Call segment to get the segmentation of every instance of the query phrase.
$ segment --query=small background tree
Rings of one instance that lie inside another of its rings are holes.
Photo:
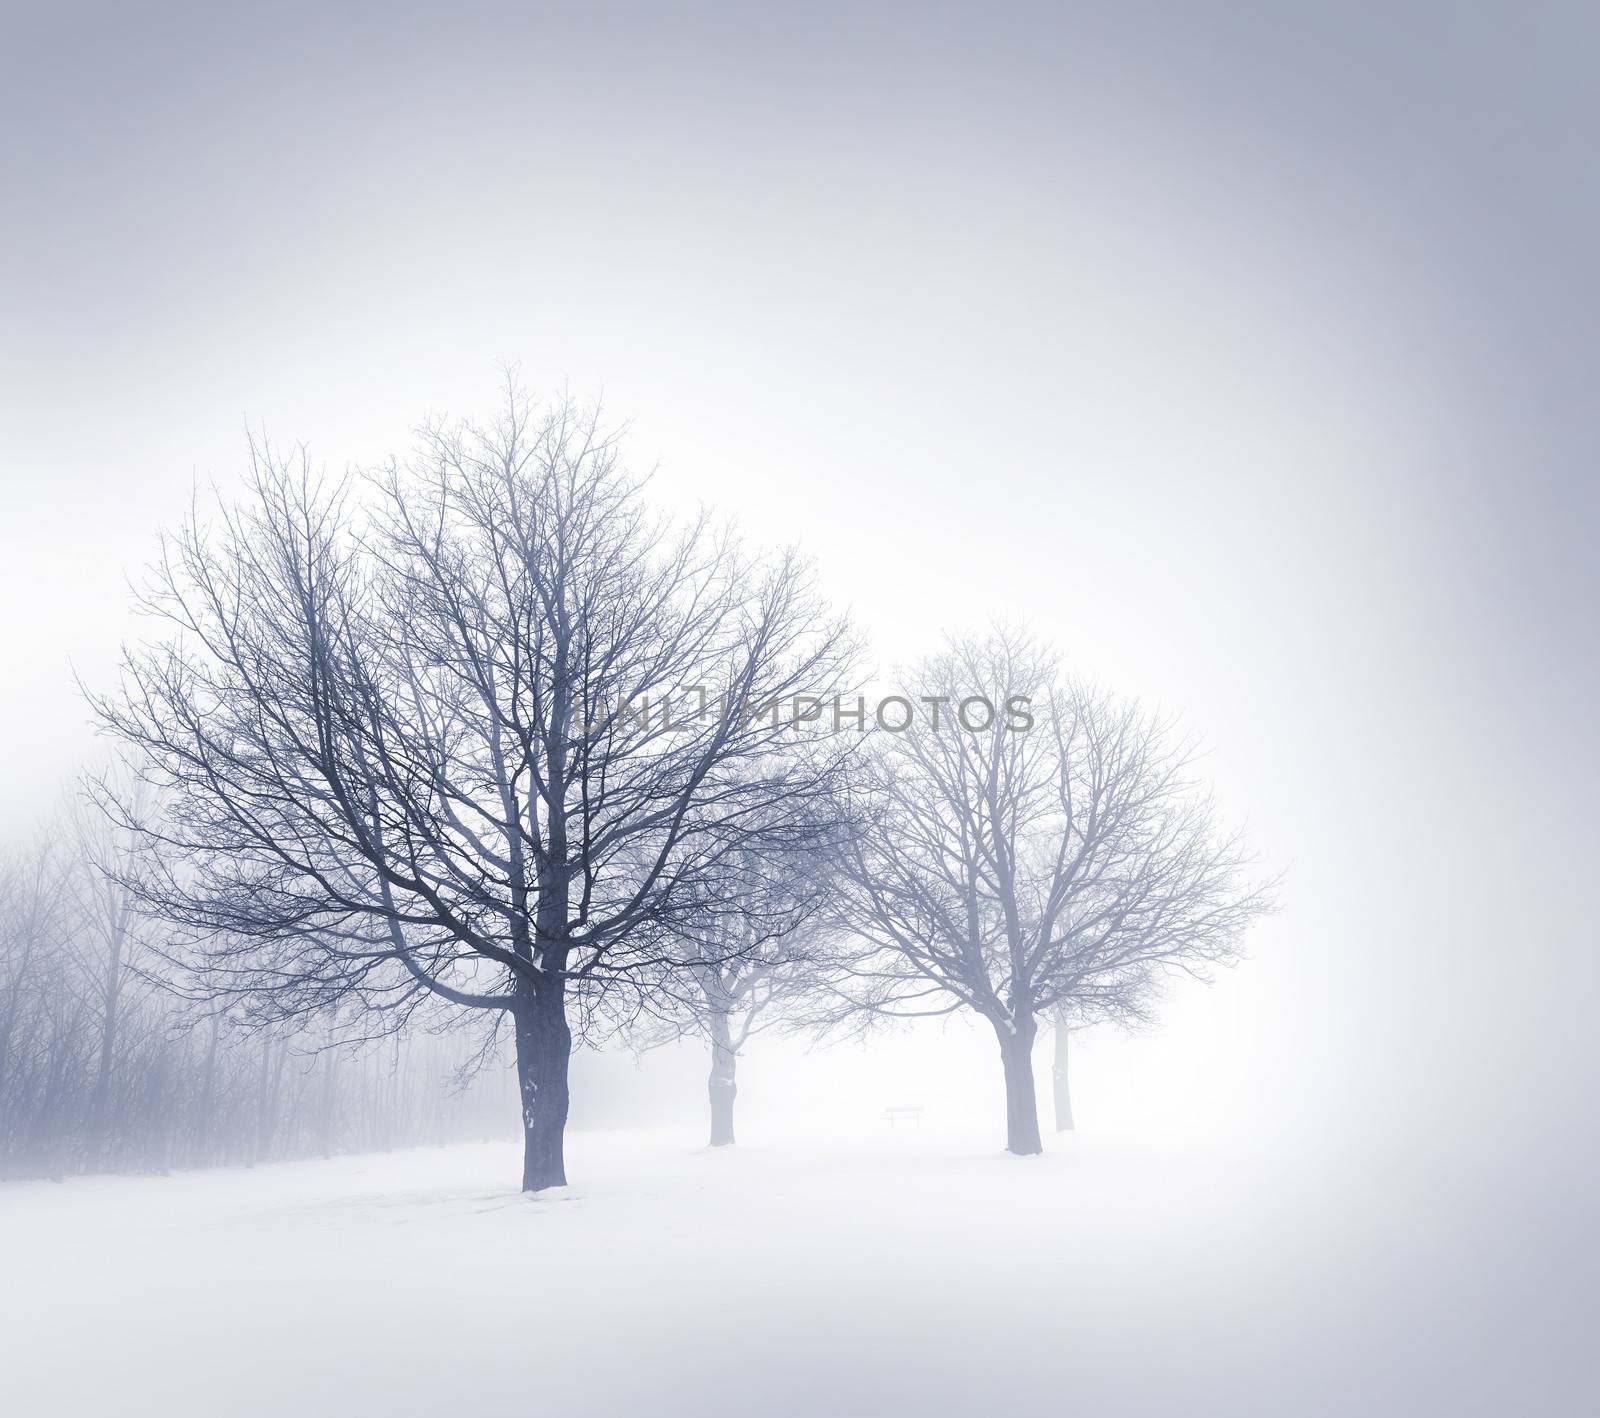
[[[710,1147],[733,1145],[739,1059],[748,1040],[762,1031],[807,1028],[831,958],[825,947],[823,911],[832,889],[828,836],[821,832],[807,852],[742,853],[731,860],[718,903],[699,914],[697,927],[677,936],[673,968],[648,1001],[658,1021],[634,1032],[634,1043],[648,1048],[689,1033],[704,1038],[709,1048]]]

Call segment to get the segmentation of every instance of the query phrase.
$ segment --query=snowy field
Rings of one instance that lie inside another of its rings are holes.
[[[583,1132],[570,1138],[571,1188],[530,1198],[515,1193],[516,1147],[495,1143],[160,1177],[88,1178],[0,1187],[0,1368],[10,1414],[764,1414],[1051,1412],[1122,1414],[1566,1413],[1563,1352],[1533,1357],[1515,1323],[1516,1295],[1501,1294],[1402,1207],[1386,1215],[1339,1203],[1336,1188],[1299,1189],[1280,1166],[1077,1135],[1036,1160],[997,1154],[992,1139],[903,1128],[802,1147],[694,1151],[681,1133]]]

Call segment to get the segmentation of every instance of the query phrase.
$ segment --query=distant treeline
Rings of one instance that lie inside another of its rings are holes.
[[[160,958],[143,939],[119,892],[91,865],[98,844],[69,832],[50,844],[12,853],[0,863],[0,1177],[39,1178],[98,1171],[157,1172],[514,1135],[518,1118],[515,1083],[503,1066],[471,1071],[476,1042],[419,1032],[330,1048],[331,1034],[309,1031],[291,1034],[254,1029],[175,997],[163,987]]]

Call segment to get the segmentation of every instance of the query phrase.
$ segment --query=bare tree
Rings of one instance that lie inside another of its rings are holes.
[[[10,853],[0,861],[0,1094],[21,1064],[21,1036],[28,1027],[30,995],[37,991],[52,938],[60,933],[67,899],[59,856],[52,843],[41,842],[30,851]]]
[[[140,938],[119,882],[96,864],[126,871],[126,841],[90,822],[52,831],[37,847],[0,853],[0,1176],[60,1176],[79,1171],[140,1171],[272,1159],[491,1135],[511,1095],[480,1067],[481,1043],[458,1030],[446,1037],[426,1033],[356,1043],[326,1020],[305,1027],[245,1028],[218,1009],[197,1013],[164,986],[161,958]]]
[[[669,1011],[666,1037],[677,1038],[688,1032],[703,1036],[709,1047],[710,1147],[735,1143],[734,1113],[738,1087],[738,1061],[749,1039],[766,1030],[808,1027],[830,958],[822,940],[823,910],[833,885],[830,866],[833,837],[821,832],[806,852],[741,853],[728,862],[726,878],[717,898],[680,937],[681,964],[664,979],[647,1005],[653,1014]],[[827,805],[831,827],[843,821],[836,804]]]
[[[58,1176],[70,1162],[72,1147],[68,1133],[53,1126],[53,1120],[76,1106],[87,1043],[81,1026],[83,1007],[75,973],[76,961],[63,947],[72,930],[68,856],[53,839],[42,839],[28,849],[8,853],[0,863],[0,1155],[6,1171]]]
[[[98,1054],[87,1141],[91,1162],[102,1161],[110,1141],[113,1080],[128,991],[140,985],[134,956],[139,946],[135,897],[124,883],[134,874],[138,839],[94,812],[80,812],[75,815],[73,837],[77,860],[68,878],[75,908],[74,933],[81,956],[81,976],[99,1025]],[[137,804],[137,785],[128,786],[132,801]]]
[[[702,912],[731,852],[799,848],[815,831],[823,778],[816,752],[795,752],[790,702],[833,686],[851,656],[843,625],[826,615],[806,569],[793,555],[755,563],[703,516],[680,530],[650,513],[597,414],[564,402],[536,413],[514,392],[488,427],[430,425],[412,459],[354,483],[323,484],[305,461],[255,448],[251,500],[207,525],[196,515],[166,548],[143,607],[167,622],[169,638],[127,656],[122,693],[93,700],[102,722],[137,752],[152,808],[107,791],[107,810],[160,851],[134,885],[147,909],[179,925],[196,983],[259,1018],[289,1019],[357,1003],[397,1029],[424,1005],[488,1012],[511,1023],[522,1100],[525,1189],[562,1184],[572,1038],[606,990],[672,965],[671,934]]]
[[[922,665],[905,692],[930,708],[923,720],[899,734],[882,734],[860,777],[864,819],[846,854],[839,919],[856,941],[842,987],[846,1009],[901,1016],[973,1010],[993,1026],[1004,1067],[1009,1151],[1026,1154],[1041,1151],[1031,1054],[1039,1020],[1061,1010],[1075,1021],[1142,1018],[1163,975],[1206,976],[1212,967],[1233,962],[1242,932],[1269,907],[1267,890],[1249,880],[1249,863],[1238,837],[1217,830],[1211,806],[1192,780],[1192,754],[1163,721],[1081,685],[1059,682],[1052,658],[1020,636],[999,634],[983,640],[959,641]]]

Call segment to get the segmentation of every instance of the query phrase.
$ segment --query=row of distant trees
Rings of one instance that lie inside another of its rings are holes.
[[[1269,901],[1236,837],[1218,829],[1185,745],[1162,720],[1063,677],[1051,653],[1017,633],[956,642],[906,675],[894,697],[915,716],[839,715],[839,703],[862,703],[863,650],[797,553],[756,557],[707,515],[678,523],[651,509],[598,415],[567,402],[537,409],[513,390],[492,423],[427,426],[411,459],[338,480],[258,444],[246,500],[197,511],[165,545],[141,604],[166,629],[127,655],[119,687],[91,700],[129,766],[96,782],[93,797],[123,852],[101,855],[100,879],[157,933],[166,987],[245,1031],[508,1039],[522,1111],[524,1189],[561,1185],[573,1043],[620,1033],[640,1044],[694,1028],[709,1040],[713,1142],[732,1141],[737,1056],[760,1024],[843,1031],[906,1015],[972,1011],[993,1027],[1003,1070],[1009,1149],[1041,1150],[1031,1057],[1038,1027],[1145,1018],[1166,976],[1225,965]]]
[[[508,1093],[500,1073],[477,1070],[469,1041],[426,1034],[359,1041],[322,1026],[287,1032],[243,1028],[213,1002],[174,996],[148,924],[134,913],[130,899],[100,865],[118,847],[100,823],[66,814],[53,832],[0,857],[0,1176],[59,1177],[70,1173],[226,1165],[500,1135]]]

